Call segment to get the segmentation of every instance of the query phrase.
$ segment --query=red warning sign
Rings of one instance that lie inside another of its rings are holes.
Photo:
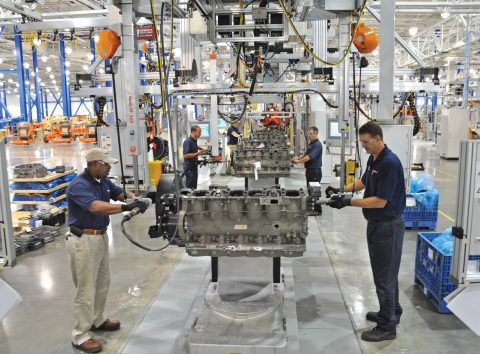
[[[154,26],[144,26],[138,28],[138,39],[141,40],[154,39],[155,37],[155,30]]]

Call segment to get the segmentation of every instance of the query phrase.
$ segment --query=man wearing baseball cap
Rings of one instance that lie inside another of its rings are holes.
[[[107,178],[111,168],[110,164],[115,164],[119,161],[110,156],[107,151],[98,148],[94,148],[86,154],[87,168],[82,173],[72,180],[66,191],[68,206],[68,225],[70,229],[70,235],[67,241],[67,247],[70,258],[70,264],[73,280],[77,290],[74,302],[74,314],[75,320],[72,344],[75,348],[88,353],[97,353],[102,351],[102,345],[90,337],[89,331],[112,331],[120,329],[120,321],[105,318],[104,311],[110,281],[107,227],[109,223],[109,215],[121,213],[123,211],[130,211],[137,206],[143,213],[148,207],[148,203],[139,200],[129,204],[111,204],[109,200],[125,201],[123,189],[115,185]],[[133,198],[134,194],[126,191],[128,198]]]

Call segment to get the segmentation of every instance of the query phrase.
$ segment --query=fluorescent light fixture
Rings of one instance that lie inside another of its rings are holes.
[[[45,83],[41,83],[42,88],[44,85],[45,87]]]
[[[66,67],[69,67],[71,63],[68,61],[66,61],[65,64]]]
[[[87,55],[87,57],[89,60],[93,60],[94,58],[94,54],[90,53]]]
[[[53,76],[55,75],[51,74],[49,75],[50,79],[53,79],[55,77]]]
[[[51,72],[52,68],[48,66],[47,65],[46,70],[47,72]]]
[[[29,63],[24,63],[24,68],[27,69],[31,66],[30,65]]]
[[[41,58],[42,62],[47,62],[48,58],[46,56],[42,56]]]
[[[66,49],[65,47],[65,53],[69,55],[72,53],[72,48],[71,47],[67,47]]]
[[[379,51],[375,49],[372,53],[375,57],[376,56],[379,54]]]
[[[0,64],[3,63],[3,58],[0,58]]]
[[[67,76],[71,73],[70,72],[69,70],[66,70],[65,73]]]
[[[447,12],[443,12],[442,11],[441,16],[443,19],[447,19],[450,15],[451,14]]]
[[[19,87],[19,85],[20,84],[16,83],[16,87]]]
[[[10,94],[12,92],[9,90],[7,90],[7,94]]]
[[[415,36],[417,34],[418,30],[418,28],[416,27],[411,27],[409,30],[410,37],[411,36]]]
[[[12,79],[8,79],[8,82],[11,83],[14,81]]]
[[[18,88],[17,90],[15,87],[14,92],[18,92]]]
[[[27,80],[25,83],[26,85],[30,85],[30,81]]]
[[[104,74],[105,72],[106,71],[102,68],[100,69],[99,70],[100,74]]]
[[[13,53],[16,57],[16,55],[17,53],[15,49],[14,48]]]
[[[84,65],[83,68],[84,71],[87,71],[89,67],[90,66]]]
[[[35,77],[35,73],[33,70],[31,73],[32,78],[33,77]]]
[[[56,84],[56,80],[52,80],[52,82],[51,80],[52,84]]]

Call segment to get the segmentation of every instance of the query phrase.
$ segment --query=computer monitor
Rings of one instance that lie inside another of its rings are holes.
[[[226,121],[220,118],[218,120],[218,129],[224,129],[228,128],[229,125],[228,124]]]
[[[202,130],[200,137],[201,138],[206,138],[206,139],[210,138],[210,123],[208,122],[204,122],[200,123],[196,123],[196,125],[200,127]]]
[[[328,119],[328,139],[340,139],[341,137],[341,133],[339,129],[339,122],[336,120],[332,119]]]

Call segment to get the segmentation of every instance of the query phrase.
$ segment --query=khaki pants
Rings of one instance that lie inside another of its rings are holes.
[[[227,145],[227,172],[225,173],[229,174],[232,172],[233,168],[233,152],[236,148],[236,145]]]
[[[109,265],[108,236],[105,232],[103,235],[91,235],[83,234],[80,238],[73,235],[67,242],[67,246],[70,257],[70,264],[73,281],[77,289],[76,295],[74,301],[74,315],[75,321],[74,328],[72,332],[74,344],[79,345],[91,338],[88,332],[93,324],[98,327],[105,322],[104,310],[110,282]]]

